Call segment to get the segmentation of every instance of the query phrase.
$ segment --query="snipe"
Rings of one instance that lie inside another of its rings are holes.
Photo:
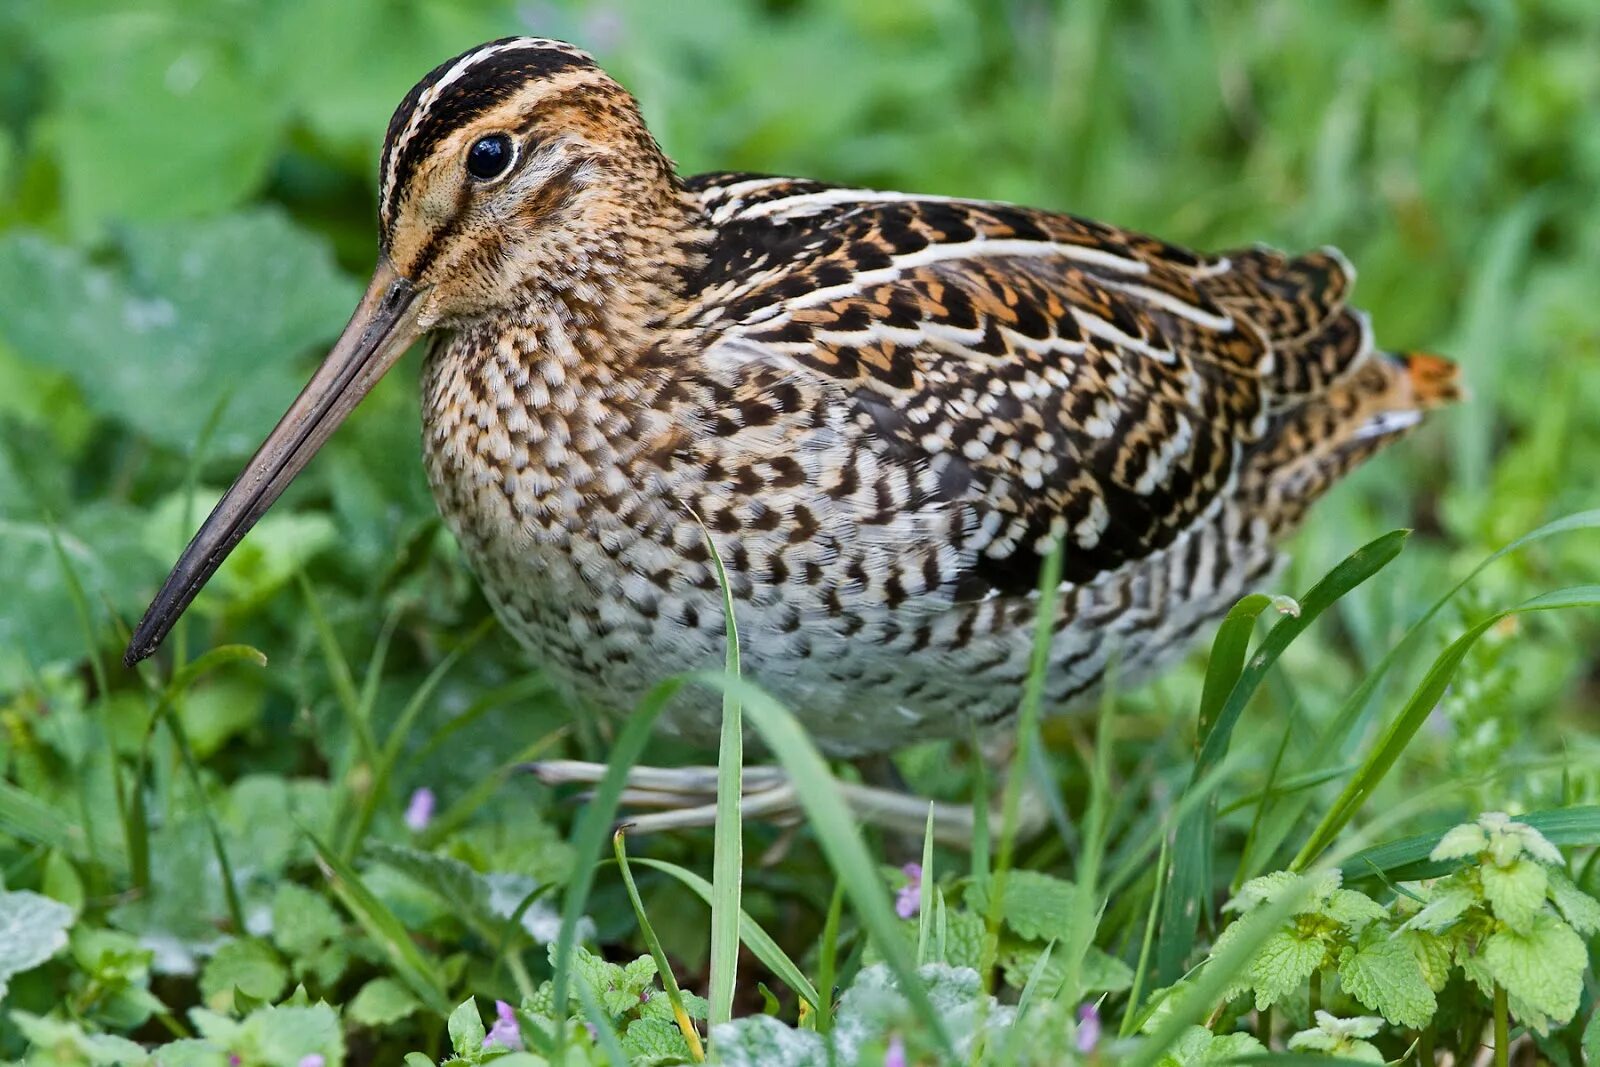
[[[794,710],[829,751],[859,755],[1001,721],[1013,713],[1026,667],[1040,558],[1058,536],[1066,549],[1047,700],[1057,708],[1090,691],[1115,659],[1120,678],[1154,669],[1273,569],[1277,546],[1331,483],[1456,394],[1454,366],[1433,356],[1377,351],[1364,316],[1347,305],[1353,272],[1334,250],[1293,257],[1260,248],[1208,256],[1085,219],[996,203],[836,187],[812,181],[724,172],[682,180],[644,125],[633,99],[583,52],[554,40],[513,38],[478,47],[434,69],[404,98],[389,125],[381,165],[379,265],[365,296],[332,353],[191,542],[135,633],[126,660],[148,657],[214,570],[375,382],[420,335],[431,335],[423,393],[425,461],[437,502],[501,619],[548,673],[597,706],[625,709],[663,675],[721,663],[724,618],[700,520],[726,563],[750,672]],[[717,701],[684,701],[669,714],[670,727],[694,737],[715,736]]]

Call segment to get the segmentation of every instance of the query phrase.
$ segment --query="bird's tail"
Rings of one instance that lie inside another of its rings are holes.
[[[1265,433],[1251,449],[1240,485],[1241,492],[1253,498],[1276,529],[1286,531],[1297,525],[1306,508],[1349,471],[1420,424],[1426,412],[1465,399],[1466,392],[1456,364],[1440,356],[1421,352],[1374,352],[1321,393],[1274,414]]]

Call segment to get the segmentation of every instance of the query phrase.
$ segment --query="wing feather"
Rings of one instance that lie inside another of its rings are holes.
[[[719,226],[701,275],[696,325],[719,333],[724,350],[765,352],[828,384],[884,460],[917,472],[930,489],[918,506],[970,508],[968,571],[957,584],[962,598],[1022,592],[1035,583],[1041,554],[1055,535],[1066,539],[1066,577],[1079,582],[1164,548],[1206,516],[1237,478],[1245,449],[1260,439],[1275,411],[1327,390],[1372,350],[1365,319],[1345,306],[1353,275],[1340,255],[1325,251],[1292,259],[1261,248],[1210,257],[1089,220],[1006,205],[850,189],[755,175],[717,174],[689,181]]]

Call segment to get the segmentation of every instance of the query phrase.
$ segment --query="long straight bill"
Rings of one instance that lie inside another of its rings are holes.
[[[190,542],[134,632],[123,661],[130,667],[155,652],[186,608],[235,547],[366,394],[418,336],[418,303],[413,285],[381,258],[369,287],[334,348]]]

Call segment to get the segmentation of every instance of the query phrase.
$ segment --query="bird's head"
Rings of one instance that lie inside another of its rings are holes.
[[[682,266],[683,194],[672,168],[644,124],[634,99],[578,48],[546,38],[509,38],[474,48],[432,70],[406,95],[389,122],[379,174],[379,258],[365,295],[327,358],[192,540],[134,633],[124,659],[131,664],[153,652],[206,581],[354,407],[418,337],[432,330],[503,318],[511,322],[541,300],[625,320],[630,302],[642,316],[651,299],[649,277],[665,277]]]
[[[678,192],[672,168],[645,126],[634,99],[583,52],[559,41],[512,37],[474,49],[432,70],[401,102],[389,124],[381,162],[379,206],[382,260],[416,292],[418,325],[425,329],[504,311],[524,303],[529,286],[558,289],[615,273],[638,229],[669,212]]]

